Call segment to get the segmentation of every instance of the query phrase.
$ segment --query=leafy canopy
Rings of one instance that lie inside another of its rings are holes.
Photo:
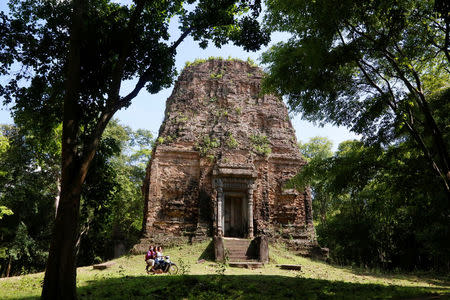
[[[105,112],[111,113],[128,106],[143,86],[152,94],[171,85],[176,74],[174,62],[177,47],[189,34],[205,48],[210,40],[217,47],[230,42],[249,50],[255,50],[268,42],[269,35],[261,30],[256,19],[260,12],[260,1],[227,1],[137,1],[129,6],[105,0],[87,1],[83,7],[81,34],[80,67],[79,100],[76,106],[81,133],[79,141],[93,133]],[[39,129],[41,139],[45,139],[52,130],[62,122],[63,101],[68,60],[72,5],[70,1],[12,0],[10,4],[10,14],[0,13],[0,75],[6,75],[7,80],[0,82],[0,95],[6,104],[12,103],[15,122]],[[170,43],[169,24],[174,17],[178,17],[182,35]],[[127,94],[119,96],[120,82],[124,80],[137,80],[135,88]]]
[[[366,142],[387,145],[401,142],[407,134],[412,137],[431,166],[441,178],[450,196],[450,176],[449,141],[443,137],[448,134],[448,127],[440,121],[433,107],[436,98],[432,95],[449,90],[450,74],[450,40],[450,19],[448,12],[440,15],[434,12],[434,1],[428,0],[337,1],[329,0],[306,1],[268,0],[266,22],[271,29],[291,33],[289,41],[279,43],[263,55],[263,62],[268,64],[268,74],[265,81],[265,89],[286,96],[290,108],[302,114],[303,118],[322,124],[327,123],[347,127],[354,132],[361,135]]]

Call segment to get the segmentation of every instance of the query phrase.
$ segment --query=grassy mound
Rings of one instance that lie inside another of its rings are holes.
[[[115,264],[111,268],[101,271],[86,267],[79,268],[77,279],[78,291],[80,299],[236,299],[286,299],[291,298],[314,299],[387,299],[416,298],[435,296],[441,299],[450,299],[450,278],[440,278],[425,274],[387,274],[346,267],[338,267],[296,256],[279,245],[270,247],[270,263],[263,268],[253,270],[232,268],[211,261],[211,249],[208,242],[167,249],[165,254],[170,255],[172,260],[180,266],[179,275],[146,275],[143,256],[127,256],[114,260]],[[16,277],[0,279],[0,299],[34,299],[39,297],[44,273],[39,273]],[[293,271],[281,270],[275,266],[279,263],[302,264],[302,271]],[[205,263],[197,263],[198,258],[206,258]]]

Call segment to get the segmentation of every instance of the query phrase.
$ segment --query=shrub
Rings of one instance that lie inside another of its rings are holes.
[[[270,154],[272,150],[271,149],[269,145],[269,141],[266,135],[252,135],[251,134],[250,139],[253,145],[253,150],[258,154],[264,155],[266,156]]]

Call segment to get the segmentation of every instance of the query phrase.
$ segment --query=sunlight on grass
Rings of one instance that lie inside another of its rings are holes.
[[[213,298],[217,297],[234,298],[272,297],[279,298],[288,298],[294,295],[302,295],[308,299],[321,298],[387,298],[400,298],[434,294],[450,295],[449,278],[437,278],[430,275],[406,274],[386,274],[347,267],[339,267],[295,255],[280,245],[270,247],[270,263],[263,268],[253,270],[227,267],[222,274],[218,265],[211,260],[211,248],[206,251],[209,241],[197,244],[174,247],[165,251],[165,255],[170,255],[172,260],[182,266],[185,276],[155,275],[146,275],[143,255],[122,257],[113,261],[114,265],[104,271],[94,270],[91,266],[78,268],[77,284],[80,298],[133,298],[168,295],[174,298]],[[44,273],[39,273],[16,277],[0,279],[0,299],[35,298],[39,297]],[[280,270],[275,264],[302,264],[302,271]],[[202,263],[196,263],[200,257],[208,259]],[[282,285],[285,290],[281,290]]]

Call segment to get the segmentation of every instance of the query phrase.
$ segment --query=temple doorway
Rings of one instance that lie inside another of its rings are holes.
[[[247,203],[246,198],[244,194],[239,195],[235,194],[227,195],[226,193],[225,198],[224,223],[224,237],[245,237],[247,233]]]

